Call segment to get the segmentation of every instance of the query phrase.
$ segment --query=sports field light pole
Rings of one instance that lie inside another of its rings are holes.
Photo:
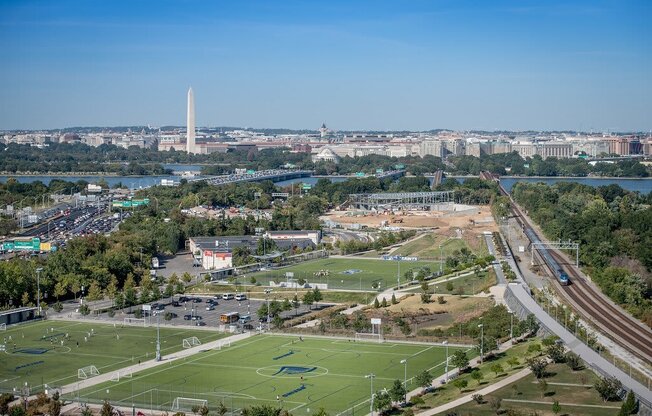
[[[269,332],[270,328],[270,312],[269,293],[273,292],[272,291],[272,289],[265,289],[264,291],[266,295],[267,309],[267,329]]]
[[[37,312],[39,317],[41,316],[40,299],[40,273],[44,269],[40,267],[36,269],[37,279]]]
[[[513,326],[514,312],[512,311],[509,312],[510,316],[510,339],[513,343]]]
[[[483,332],[483,324],[479,324],[478,326],[481,330],[481,342],[480,355],[481,363],[483,363],[483,343],[484,339]]]
[[[156,352],[156,357],[155,361],[161,361],[160,339],[160,313],[157,313],[157,333]]]
[[[446,356],[445,367],[445,381],[447,384],[448,380],[448,364],[449,360],[448,351],[448,341],[446,340],[441,343],[444,345],[445,345]]]
[[[404,398],[404,402],[408,403],[407,402],[407,364],[408,360],[406,359],[404,359],[399,362],[402,364],[404,364],[404,387],[405,391]]]
[[[376,377],[374,373],[369,373],[371,374],[365,375],[365,379],[366,378],[370,379],[371,386],[370,391],[370,410],[371,416],[373,416],[374,392],[373,394],[373,379]]]

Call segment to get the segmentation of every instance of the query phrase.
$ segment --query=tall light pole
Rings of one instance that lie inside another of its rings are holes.
[[[513,343],[513,326],[514,312],[512,311],[508,313],[510,313],[510,339]]]
[[[479,324],[478,326],[481,330],[481,342],[480,355],[481,363],[483,363],[483,343],[484,339],[483,332],[483,324]]]
[[[407,364],[408,360],[406,359],[404,359],[399,362],[402,364],[404,364],[404,390],[405,388],[404,402],[408,403],[407,402]]]
[[[156,353],[156,361],[161,361],[160,339],[160,313],[157,313],[157,334]]]
[[[265,289],[264,291],[266,295],[267,309],[267,329],[269,332],[270,328],[270,308],[269,297],[269,293],[272,292],[272,289]]]
[[[448,380],[448,364],[449,360],[448,355],[448,341],[446,340],[441,343],[444,345],[445,345],[446,356],[445,367],[445,381],[447,384]]]
[[[37,279],[37,312],[39,317],[41,316],[40,299],[40,273],[44,269],[40,267],[36,269]]]
[[[440,275],[444,274],[443,273],[443,255],[442,244],[439,245],[440,255]]]
[[[371,416],[373,416],[373,414],[374,406],[373,408],[374,402],[373,382],[373,379],[376,377],[374,373],[369,373],[371,374],[365,375],[365,378],[370,379],[371,386],[370,391],[370,412]]]

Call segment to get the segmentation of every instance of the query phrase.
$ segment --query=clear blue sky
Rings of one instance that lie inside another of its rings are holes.
[[[403,1],[319,1],[88,0],[0,1],[0,129],[132,125],[185,125],[185,101],[188,85],[194,88],[198,126],[220,126],[314,128],[325,122],[333,129],[523,129],[652,130],[652,0],[572,1],[515,0],[509,1],[421,0]]]

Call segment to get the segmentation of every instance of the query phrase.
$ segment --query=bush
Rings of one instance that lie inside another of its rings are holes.
[[[445,296],[438,296],[437,300],[438,302],[438,304],[445,304],[446,302],[445,298],[443,297]]]
[[[113,318],[115,315],[115,311],[112,309],[107,312],[108,317],[109,317]]]
[[[473,400],[479,405],[484,403],[484,399],[482,394],[473,394],[472,397]]]
[[[85,304],[79,308],[79,312],[83,315],[85,316],[89,314],[90,314],[90,308]]]
[[[143,315],[142,310],[140,309],[136,309],[134,312],[134,317],[137,319],[141,319]]]
[[[62,302],[57,302],[53,305],[53,309],[58,313],[62,312],[63,306],[61,303]]]

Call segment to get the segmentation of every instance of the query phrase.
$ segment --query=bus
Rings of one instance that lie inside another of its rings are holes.
[[[238,321],[240,317],[238,312],[228,312],[230,313],[225,313],[220,315],[220,321],[225,324],[230,324],[234,323]]]

